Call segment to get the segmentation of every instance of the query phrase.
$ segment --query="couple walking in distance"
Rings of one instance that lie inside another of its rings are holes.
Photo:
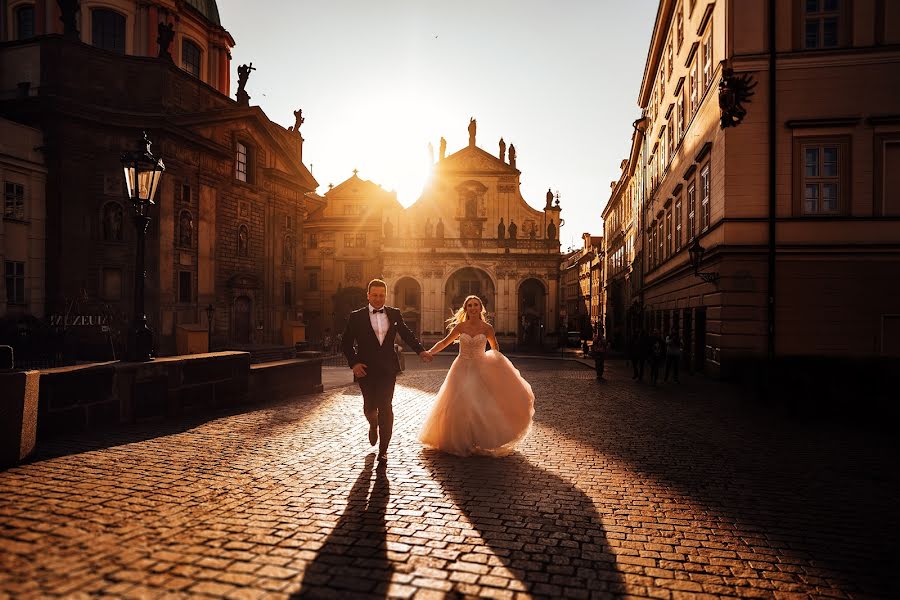
[[[423,445],[460,456],[476,454],[498,456],[509,454],[530,429],[533,412],[534,395],[530,385],[506,357],[502,355],[492,327],[486,322],[484,305],[476,295],[468,296],[461,307],[448,322],[449,333],[429,350],[425,349],[404,321],[399,309],[386,306],[386,283],[377,279],[368,283],[368,306],[350,313],[343,336],[342,350],[358,382],[363,398],[363,412],[369,424],[368,441],[379,446],[378,460],[385,461],[393,427],[392,403],[397,373],[400,368],[393,341],[397,334],[426,362],[433,360],[433,355],[455,342],[459,342],[459,352],[438,392],[436,400],[419,436]],[[488,342],[491,351],[484,351]]]

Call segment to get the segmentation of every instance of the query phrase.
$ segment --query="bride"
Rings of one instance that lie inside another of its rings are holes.
[[[511,453],[515,445],[525,437],[530,428],[533,414],[534,395],[530,385],[506,357],[501,354],[493,328],[486,322],[483,304],[477,296],[470,295],[448,323],[449,334],[430,349],[431,354],[439,352],[458,339],[459,355],[453,362],[445,379],[438,392],[436,401],[420,433],[420,440],[426,446],[460,456],[478,455],[503,456]],[[492,350],[485,352],[486,341],[490,343]]]

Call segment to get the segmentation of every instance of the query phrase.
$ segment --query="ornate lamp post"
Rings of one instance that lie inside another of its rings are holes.
[[[695,238],[694,242],[689,248],[690,261],[693,267],[695,276],[699,277],[704,281],[708,283],[717,283],[721,275],[717,272],[701,272],[699,269],[706,250],[701,246],[698,238]]]
[[[133,205],[137,235],[134,298],[134,314],[132,328],[129,336],[128,357],[130,361],[147,361],[153,359],[153,334],[148,326],[144,306],[145,252],[145,239],[147,228],[151,219],[149,215],[162,173],[165,169],[163,161],[150,152],[151,142],[144,131],[136,150],[123,153],[121,157],[128,197]]]
[[[205,310],[207,316],[208,330],[208,352],[211,352],[211,343],[213,328],[213,319],[215,310],[212,304],[209,304]]]

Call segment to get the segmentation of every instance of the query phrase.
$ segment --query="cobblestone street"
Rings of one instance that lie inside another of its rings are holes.
[[[744,399],[731,387],[695,377],[655,388],[633,382],[621,362],[610,365],[607,383],[596,383],[591,370],[573,360],[515,360],[537,393],[535,426],[517,454],[503,459],[452,457],[422,450],[415,437],[450,362],[443,357],[427,367],[415,365],[397,380],[395,433],[386,470],[375,467],[356,385],[335,387],[319,394],[189,422],[148,424],[111,434],[87,434],[42,444],[35,461],[0,473],[0,597],[232,598],[347,597],[457,598],[462,597],[695,597],[701,594],[748,597],[898,597],[898,451],[890,436],[839,424],[787,416]]]

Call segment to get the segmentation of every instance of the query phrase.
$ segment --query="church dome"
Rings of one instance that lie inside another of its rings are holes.
[[[186,3],[195,9],[215,25],[221,26],[220,18],[216,0],[186,0]]]

